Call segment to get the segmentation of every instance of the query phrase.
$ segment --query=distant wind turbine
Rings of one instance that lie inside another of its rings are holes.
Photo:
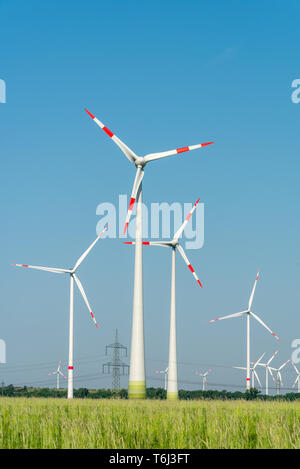
[[[29,265],[19,264],[11,264],[14,266],[23,267],[45,271],[54,273],[61,274],[65,273],[70,275],[70,308],[69,331],[69,353],[68,376],[68,399],[73,399],[73,372],[74,368],[73,357],[74,328],[73,324],[74,322],[74,280],[78,288],[89,311],[96,326],[98,329],[98,325],[95,318],[82,285],[79,279],[76,274],[75,274],[78,268],[89,253],[102,236],[104,232],[108,229],[108,225],[106,225],[103,230],[93,243],[89,247],[79,258],[72,269],[65,269],[46,267]]]
[[[60,359],[57,370],[53,372],[47,374],[50,376],[51,375],[56,375],[57,377],[57,381],[56,388],[59,389],[60,387],[59,382],[60,384],[60,376],[61,376],[66,379],[68,378],[65,376],[64,375],[61,371],[61,361]]]
[[[265,368],[265,383],[266,381],[265,387],[266,395],[268,395],[268,381],[269,373],[275,383],[275,379],[269,366],[271,362],[275,357],[278,353],[278,349],[265,364],[260,362],[257,365]]]
[[[209,321],[209,323],[235,317],[246,316],[247,320],[247,368],[246,385],[246,389],[249,390],[250,388],[250,315],[255,319],[266,329],[278,340],[280,341],[279,337],[275,333],[255,314],[251,310],[251,308],[256,287],[258,278],[260,271],[258,271],[252,291],[250,296],[247,310],[222,317]]]
[[[206,376],[213,370],[211,369],[210,369],[204,373],[196,372],[196,375],[198,375],[202,377],[202,391],[205,391],[206,390],[207,380]]]
[[[166,370],[155,371],[153,372],[159,374],[163,374],[164,376],[164,388],[166,392],[167,388],[167,382],[168,372],[168,368],[164,369]]]
[[[259,359],[255,362],[251,364],[254,366],[250,367],[250,372],[252,379],[252,383],[251,385],[253,389],[255,386],[255,379],[256,379],[260,387],[262,387],[259,377],[255,369],[257,365],[258,365],[265,354],[264,352]],[[232,368],[246,370],[247,368],[245,367],[235,366]]]
[[[280,390],[283,386],[283,382],[282,378],[281,371],[291,360],[290,359],[285,362],[278,368],[270,367],[270,370],[276,372],[276,390],[278,396],[280,394]]]
[[[294,388],[298,382],[298,393],[300,393],[300,373],[296,366],[294,362],[293,361],[291,362],[294,369],[297,374],[297,377],[295,381],[292,386],[292,388]]]

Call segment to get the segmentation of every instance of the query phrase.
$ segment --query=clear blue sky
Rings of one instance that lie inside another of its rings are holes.
[[[245,322],[240,319],[209,325],[209,319],[241,310],[246,306],[258,266],[261,273],[253,308],[283,339],[277,364],[290,357],[292,340],[300,336],[299,319],[299,149],[300,106],[291,102],[292,80],[300,78],[299,37],[300,6],[298,1],[185,1],[87,1],[0,1],[0,77],[7,85],[7,104],[0,104],[1,198],[1,254],[0,337],[7,342],[7,365],[0,365],[0,376],[6,383],[43,382],[60,357],[66,364],[68,345],[68,280],[58,276],[12,268],[9,264],[16,262],[69,267],[93,239],[97,223],[96,206],[102,202],[117,202],[119,194],[130,194],[135,169],[119,150],[90,120],[83,109],[88,108],[140,155],[213,140],[212,147],[154,163],[147,168],[144,183],[144,202],[194,202],[199,196],[205,205],[205,243],[202,249],[189,251],[189,256],[205,287],[200,290],[181,260],[177,264],[177,310],[179,379],[196,382],[195,371],[208,366],[215,368],[209,378],[212,383],[243,385],[242,375],[228,367],[245,363]],[[105,345],[113,341],[114,329],[118,327],[121,342],[130,346],[133,269],[133,250],[118,240],[102,240],[80,270],[80,276],[101,327],[96,331],[80,298],[76,294],[75,359],[82,359],[76,369],[78,377],[96,375],[101,369]],[[145,338],[148,377],[167,363],[168,349],[170,258],[168,251],[144,250],[145,301]],[[257,324],[252,324],[252,359],[266,351],[269,355],[277,348],[277,342]],[[110,386],[110,377],[96,379],[82,378],[80,386]],[[288,385],[293,373],[286,371]],[[158,385],[158,381],[148,379],[148,384]],[[181,387],[195,387],[184,382]]]

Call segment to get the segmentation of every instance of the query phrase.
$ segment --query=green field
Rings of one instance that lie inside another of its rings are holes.
[[[232,448],[300,448],[300,402],[226,401],[181,401],[174,403],[163,401],[92,400],[88,399],[70,401],[59,399],[8,398],[0,398],[0,448],[126,448],[130,449],[145,448],[155,449]]]

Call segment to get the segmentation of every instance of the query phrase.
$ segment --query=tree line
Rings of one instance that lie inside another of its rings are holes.
[[[224,390],[209,390],[205,391],[199,390],[192,391],[188,390],[179,390],[179,399],[184,400],[201,400],[205,399],[214,400],[277,400],[292,401],[300,399],[300,393],[289,393],[276,396],[268,396],[261,394],[261,392],[255,388],[245,392],[234,391],[236,392],[231,392]],[[0,387],[0,396],[11,397],[67,398],[67,389],[27,387],[16,387],[11,385]],[[79,388],[74,390],[74,398],[81,398],[100,399],[111,398],[128,399],[128,394],[127,389],[114,390],[110,389],[95,389]],[[162,388],[155,388],[151,387],[146,389],[146,397],[149,399],[166,399],[166,391]]]

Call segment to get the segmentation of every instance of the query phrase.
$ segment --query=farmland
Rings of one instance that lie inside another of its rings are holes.
[[[115,399],[76,399],[69,401],[62,399],[12,398],[1,397],[0,402],[0,448],[84,448],[135,449],[142,448],[157,449],[230,448],[234,449],[253,448],[300,448],[300,402],[228,401],[180,401],[175,403],[157,400],[145,401],[131,401]]]

